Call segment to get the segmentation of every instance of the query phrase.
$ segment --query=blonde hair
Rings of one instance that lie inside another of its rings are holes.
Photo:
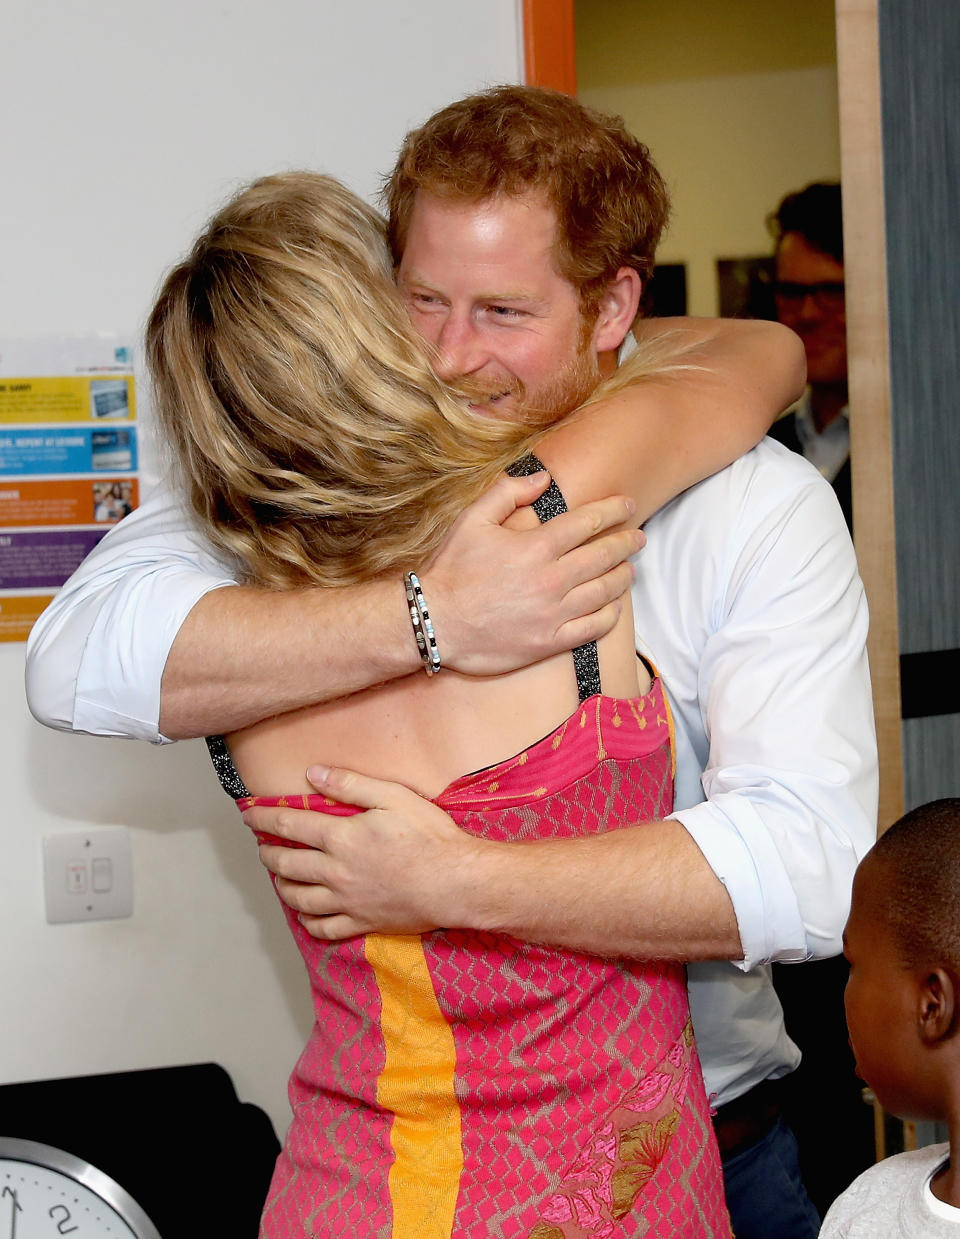
[[[333,178],[303,171],[261,178],[240,193],[213,218],[188,255],[167,277],[146,328],[147,351],[158,418],[172,447],[193,509],[214,544],[240,558],[250,580],[274,586],[349,584],[429,557],[460,510],[521,451],[531,429],[476,417],[436,376],[395,290],[382,219]]]
[[[168,274],[148,323],[146,337],[155,406],[200,525],[215,545],[239,559],[248,581],[281,588],[346,585],[426,563],[461,510],[530,445],[542,430],[477,416],[433,373],[426,348],[412,328],[393,283],[383,224],[378,214],[333,178],[304,171],[259,178],[216,214],[187,257]],[[651,367],[642,357],[625,369],[634,376]]]

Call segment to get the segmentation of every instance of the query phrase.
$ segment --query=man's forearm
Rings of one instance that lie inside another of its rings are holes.
[[[506,933],[517,938],[600,955],[679,960],[736,959],[743,957],[736,919],[728,894],[680,823],[668,820],[633,826],[590,837],[522,843],[491,844],[475,850],[473,863],[464,867],[455,888],[464,911],[452,923],[464,922],[471,928]]]
[[[232,731],[277,714],[345,696],[416,671],[421,667],[400,571],[386,579],[342,588],[275,591],[237,586],[214,590],[201,598],[181,625],[163,667],[159,732],[172,739]],[[629,559],[643,542],[637,530],[619,528],[634,507],[618,496],[586,504],[535,530],[517,531],[501,525],[517,507],[540,494],[549,480],[541,473],[532,478],[503,478],[461,515],[433,560],[420,571],[444,665],[470,674],[487,675],[508,671],[605,635],[617,618],[620,597],[633,579]],[[504,577],[519,584],[508,593],[500,586]]]
[[[284,592],[248,587],[223,588],[207,594],[195,605],[177,634],[165,666],[162,683],[160,732],[173,740],[235,730],[280,713],[345,696],[375,684],[408,674],[421,667],[406,608],[401,578],[335,590],[310,589]]]
[[[439,928],[464,928],[508,934],[521,939],[600,955],[689,960],[742,958],[736,915],[726,890],[682,824],[671,819],[626,826],[595,837],[498,843],[462,832],[443,810],[403,787],[340,770],[311,769],[308,776],[323,795],[369,810],[348,818],[288,808],[256,807],[243,814],[254,831],[307,844],[306,849],[266,844],[260,858],[277,876],[280,896],[303,916],[308,931],[320,938],[342,938],[365,932],[414,933]]]

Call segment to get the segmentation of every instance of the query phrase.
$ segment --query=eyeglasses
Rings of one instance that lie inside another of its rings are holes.
[[[826,281],[814,283],[774,282],[772,286],[775,297],[785,308],[799,310],[807,297],[812,297],[817,308],[825,312],[842,308],[845,300],[845,285],[843,281],[834,282]]]

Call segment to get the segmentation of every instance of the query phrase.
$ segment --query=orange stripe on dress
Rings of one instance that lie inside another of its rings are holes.
[[[452,1031],[440,1008],[419,935],[389,936],[370,934],[365,937],[365,955],[374,973],[381,997],[381,1029],[385,1050],[385,1063],[377,1084],[377,1102],[395,1116],[390,1130],[394,1161],[387,1178],[393,1213],[392,1239],[451,1239],[463,1165],[460,1107],[454,1089],[456,1053]]]

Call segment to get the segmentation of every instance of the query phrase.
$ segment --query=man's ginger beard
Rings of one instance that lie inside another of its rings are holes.
[[[506,380],[465,376],[451,384],[457,394],[471,403],[487,406],[490,416],[498,417],[498,402],[491,398],[508,395],[515,401],[505,415],[511,421],[534,428],[553,424],[581,405],[595,390],[602,378],[597,355],[592,346],[593,324],[582,317],[575,355],[565,362],[551,380],[535,389],[529,389],[516,377]]]

